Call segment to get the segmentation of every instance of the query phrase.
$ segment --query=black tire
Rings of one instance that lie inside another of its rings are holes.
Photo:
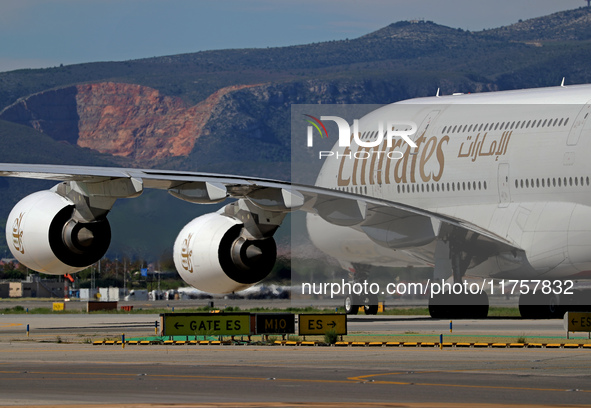
[[[348,315],[355,315],[358,313],[360,305],[357,297],[353,295],[347,295],[344,302],[345,313]]]
[[[567,308],[561,305],[559,296],[552,294],[535,293],[537,294],[521,294],[519,300],[519,309],[521,317],[525,319],[562,319]]]
[[[364,298],[364,311],[366,315],[377,315],[378,311],[379,304],[378,300],[378,296],[373,294],[369,294],[371,295],[366,295]]]
[[[429,313],[432,318],[445,319],[483,319],[487,317],[489,308],[488,295],[484,292],[480,294],[458,295],[453,295],[446,293],[435,295],[429,300]]]

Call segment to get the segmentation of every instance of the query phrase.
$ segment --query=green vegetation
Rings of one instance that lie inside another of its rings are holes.
[[[333,329],[330,329],[325,333],[324,338],[324,342],[327,344],[335,344],[337,341],[338,340],[338,336],[337,332]]]

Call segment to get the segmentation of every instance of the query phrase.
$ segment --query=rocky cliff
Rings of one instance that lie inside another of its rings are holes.
[[[42,92],[20,100],[0,112],[0,119],[30,126],[50,136],[56,140],[63,141],[100,152],[132,159],[135,164],[151,164],[170,157],[186,156],[192,151],[196,141],[202,134],[216,107],[225,95],[252,85],[233,86],[220,89],[205,100],[194,106],[188,106],[180,98],[161,95],[158,90],[139,85],[105,82],[106,83],[84,84]]]

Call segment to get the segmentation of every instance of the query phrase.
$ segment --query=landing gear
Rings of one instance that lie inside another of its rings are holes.
[[[376,315],[378,311],[378,298],[377,294],[368,294],[364,293],[358,294],[352,293],[346,296],[344,304],[346,314],[355,315],[358,313],[360,307],[364,307],[364,311],[366,315]],[[366,282],[368,278],[371,266],[363,264],[350,264],[348,268],[349,272],[350,283],[352,286],[356,283]],[[362,286],[367,288],[367,284]]]
[[[536,294],[521,294],[519,298],[519,309],[521,317],[525,319],[545,319],[562,318],[566,309],[560,306],[560,300],[558,295],[552,294],[534,293]]]
[[[344,305],[346,314],[351,315],[356,315],[358,312],[360,307],[364,306],[364,311],[366,315],[376,315],[378,311],[378,299],[377,295],[370,294],[368,295],[358,295],[353,294],[346,296]]]
[[[360,306],[358,303],[358,297],[354,295],[349,295],[347,296],[346,296],[344,304],[345,312],[348,315],[356,315],[358,312]]]
[[[376,295],[370,294],[364,296],[364,310],[366,315],[376,315],[378,311],[378,296]]]
[[[477,294],[455,294],[445,293],[434,295],[429,302],[429,312],[431,317],[445,319],[482,319],[487,317],[489,307],[488,296],[485,292]]]
[[[434,294],[429,303],[429,312],[431,317],[446,319],[462,318],[479,319],[487,317],[489,306],[488,295],[484,292],[473,293],[467,290],[467,286],[463,284],[463,278],[472,260],[473,245],[478,238],[478,233],[468,236],[465,231],[450,231],[442,243],[443,250],[437,258],[435,267],[450,272],[453,278],[453,283],[446,292],[444,287],[442,293]]]
[[[527,319],[562,319],[567,311],[580,312],[587,312],[591,311],[591,305],[588,304],[591,297],[591,290],[587,289],[575,289],[573,293],[560,295],[553,293],[545,294],[540,292],[533,294],[521,294],[519,300],[519,310],[522,318]]]

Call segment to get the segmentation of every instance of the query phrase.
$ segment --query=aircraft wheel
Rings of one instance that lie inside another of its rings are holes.
[[[566,308],[561,305],[560,298],[554,294],[535,293],[535,294],[528,293],[520,295],[519,300],[519,309],[521,317],[525,319],[562,319]]]
[[[366,315],[376,315],[378,311],[378,296],[373,294],[371,294],[364,297],[364,311]]]
[[[488,296],[485,292],[478,294],[470,294],[458,295],[445,293],[434,295],[429,301],[429,313],[431,317],[443,319],[483,319],[487,317],[489,307]]]
[[[344,304],[345,312],[348,315],[355,315],[357,314],[359,310],[360,304],[358,297],[354,295],[349,295],[347,296],[346,296]]]

